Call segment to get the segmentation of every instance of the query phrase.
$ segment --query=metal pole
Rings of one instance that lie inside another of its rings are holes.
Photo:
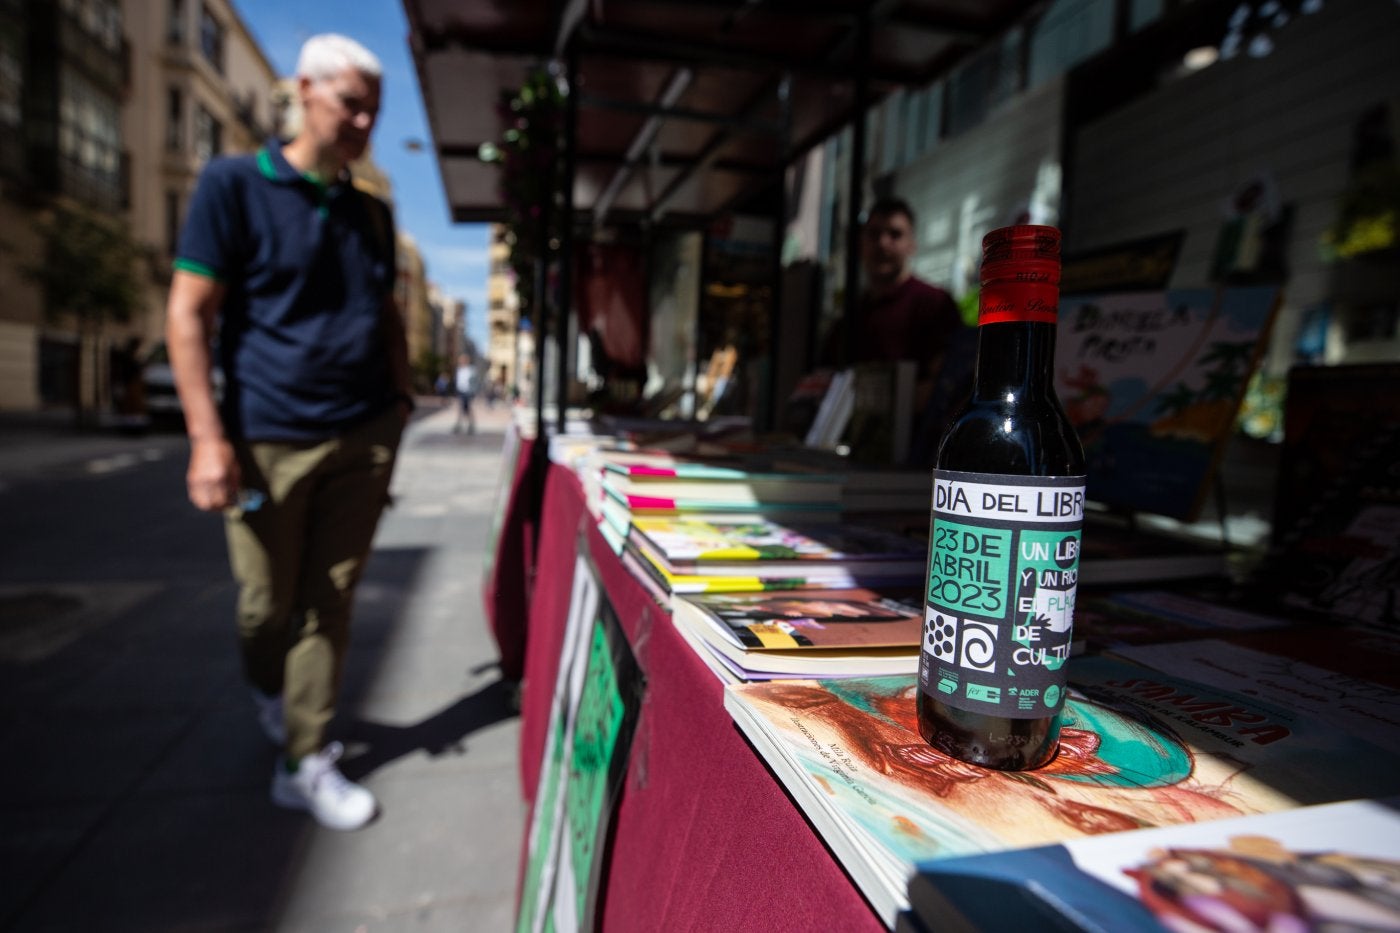
[[[565,98],[563,157],[562,199],[559,244],[559,263],[557,309],[557,328],[559,335],[556,432],[561,434],[565,432],[569,382],[569,349],[568,345],[569,323],[572,310],[572,281],[574,228],[574,186],[576,170],[577,130],[577,51],[570,43],[566,61],[567,94]]]
[[[863,182],[865,173],[866,115],[869,98],[868,76],[870,51],[870,18],[867,10],[857,20],[853,98],[852,148],[848,164],[848,208],[846,238],[844,301],[844,338],[839,348],[843,363],[848,362],[847,355],[858,324],[859,288],[860,219],[861,215]]]
[[[778,139],[779,157],[771,243],[771,275],[768,338],[768,365],[765,403],[759,417],[760,429],[771,430],[776,426],[781,401],[778,397],[783,303],[783,250],[788,212],[788,203],[786,179],[790,144],[791,112],[791,76],[785,73],[779,83],[777,90],[780,132]]]

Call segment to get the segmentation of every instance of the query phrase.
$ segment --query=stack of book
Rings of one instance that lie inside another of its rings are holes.
[[[700,518],[633,517],[622,551],[623,562],[644,582],[663,595],[717,592],[752,592],[806,588],[846,589],[865,586],[918,585],[925,569],[926,550],[923,542],[884,531],[843,523],[817,524],[790,524],[762,515]]]
[[[916,672],[923,618],[917,589],[893,588],[878,592],[870,589],[792,591],[776,593],[722,593],[674,598],[672,602],[673,621],[678,630],[721,681],[732,683],[794,677],[825,678]]]

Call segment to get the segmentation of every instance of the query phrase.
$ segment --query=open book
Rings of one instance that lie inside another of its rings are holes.
[[[1113,832],[1287,810],[1297,806],[1393,793],[1400,756],[1296,708],[1173,676],[1120,659],[1085,657],[1072,659],[1059,753],[1051,764],[1031,772],[996,772],[960,762],[931,749],[916,732],[916,677],[741,684],[726,687],[726,704],[737,724],[799,804],[878,913],[889,925],[907,905],[906,887],[919,862],[1050,844]]]

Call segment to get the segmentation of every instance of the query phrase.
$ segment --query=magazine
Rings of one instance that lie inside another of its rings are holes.
[[[740,728],[781,779],[887,925],[907,906],[906,889],[917,864],[926,860],[1056,843],[1084,836],[1284,810],[1302,805],[1393,794],[1399,756],[1293,707],[1175,677],[1119,658],[1072,658],[1059,753],[1049,765],[1030,772],[998,772],[963,763],[934,750],[918,736],[915,713],[916,677],[893,677],[741,684],[726,686],[726,705]]]

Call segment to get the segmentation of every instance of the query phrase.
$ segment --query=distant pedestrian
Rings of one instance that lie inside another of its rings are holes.
[[[353,830],[373,819],[377,806],[370,791],[347,780],[336,767],[342,748],[324,736],[335,710],[349,634],[351,604],[388,491],[400,436],[412,408],[404,326],[392,297],[395,278],[394,231],[389,207],[355,186],[346,166],[365,151],[380,108],[381,64],[367,49],[343,36],[318,34],[304,44],[297,67],[297,91],[303,111],[302,131],[284,146],[272,141],[255,155],[212,160],[199,181],[178,246],[167,317],[168,352],[192,445],[186,484],[191,501],[201,510],[223,510],[232,569],[240,587],[237,618],[245,674],[253,688],[260,725],[283,752],[273,771],[272,800],[282,806],[308,810],[323,826]],[[226,387],[218,405],[210,388],[214,336]]]
[[[475,433],[475,423],[472,405],[479,386],[479,374],[472,356],[466,352],[459,356],[455,376],[455,387],[459,402],[459,407],[456,421],[454,425],[454,433],[459,432],[465,420],[469,434]]]

